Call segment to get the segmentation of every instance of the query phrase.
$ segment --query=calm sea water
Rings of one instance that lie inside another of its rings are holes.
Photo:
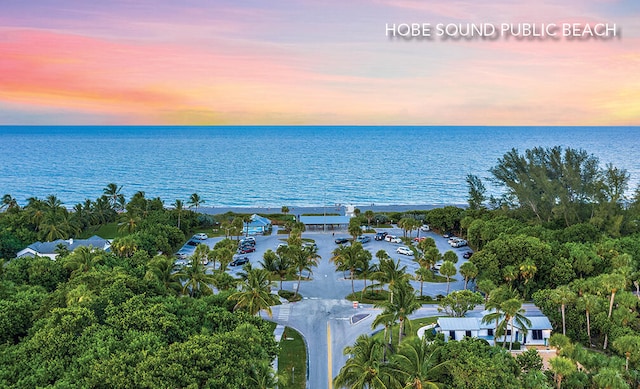
[[[187,200],[190,194],[196,192],[206,200],[205,206],[263,206],[268,207],[343,204],[464,204],[467,196],[465,178],[468,173],[489,177],[488,171],[504,153],[514,147],[523,152],[527,147],[560,145],[584,149],[599,157],[602,165],[610,162],[631,174],[630,192],[640,181],[640,127],[297,127],[0,127],[0,194],[9,193],[23,204],[28,197],[55,194],[69,207],[84,200],[99,198],[106,183],[114,182],[122,186],[127,199],[137,191],[144,191],[148,197],[161,197],[168,205],[176,199]]]

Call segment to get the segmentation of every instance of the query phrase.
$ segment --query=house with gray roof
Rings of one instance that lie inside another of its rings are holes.
[[[59,245],[66,248],[70,253],[79,247],[89,247],[89,246],[107,251],[109,251],[111,242],[108,240],[95,235],[87,239],[75,239],[71,238],[67,240],[60,239],[50,242],[37,242],[33,243],[17,253],[16,258],[27,257],[33,257],[37,256],[42,257],[48,257],[54,261],[59,253],[55,252]]]
[[[496,342],[501,343],[506,336],[507,343],[511,337],[511,320],[508,324],[506,334],[503,336],[496,337],[494,332],[496,327],[495,322],[489,323],[482,323],[482,317],[464,317],[460,318],[438,318],[436,326],[434,330],[443,333],[445,341],[454,340],[461,340],[464,336],[478,338],[487,340],[492,346]],[[526,328],[526,336],[516,322],[514,322],[514,335],[513,340],[519,342],[524,345],[548,345],[548,340],[551,335],[552,326],[549,320],[546,316],[526,316],[532,324]]]

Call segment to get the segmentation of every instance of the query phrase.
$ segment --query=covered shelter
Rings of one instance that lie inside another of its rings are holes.
[[[332,229],[330,230],[339,229],[345,229],[348,227],[350,220],[350,216],[324,215],[318,216],[299,216],[299,221],[304,223],[306,229],[310,230],[317,229],[325,230]]]

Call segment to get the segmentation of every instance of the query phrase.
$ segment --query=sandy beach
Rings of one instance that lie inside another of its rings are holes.
[[[398,212],[418,210],[427,210],[451,205],[461,207],[466,207],[466,204],[446,204],[430,205],[426,204],[420,205],[380,205],[371,204],[367,205],[352,205],[363,213],[368,210],[372,210],[376,213],[391,212]],[[198,211],[205,214],[222,214],[227,212],[253,214],[253,213],[262,214],[268,214],[281,213],[281,207],[200,207]],[[310,214],[334,214],[345,215],[347,210],[347,205],[330,205],[324,206],[288,206],[289,210],[289,214],[295,215]]]

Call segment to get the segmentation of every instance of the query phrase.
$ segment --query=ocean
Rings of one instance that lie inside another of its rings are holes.
[[[259,207],[345,205],[432,204],[465,204],[467,197],[466,175],[470,173],[487,179],[490,175],[488,171],[504,153],[513,148],[523,151],[536,146],[581,148],[598,157],[603,167],[607,162],[627,170],[631,177],[630,194],[640,181],[640,127],[461,127],[265,126],[162,127],[154,126],[118,126],[20,127],[0,126],[0,195],[10,194],[24,205],[29,197],[43,198],[53,193],[68,207],[85,200],[99,198],[108,182],[120,184],[127,199],[136,191],[144,191],[147,197],[160,197],[168,205],[179,199],[187,201],[191,193],[197,193],[206,201],[203,206]],[[500,191],[485,180],[490,194]]]

